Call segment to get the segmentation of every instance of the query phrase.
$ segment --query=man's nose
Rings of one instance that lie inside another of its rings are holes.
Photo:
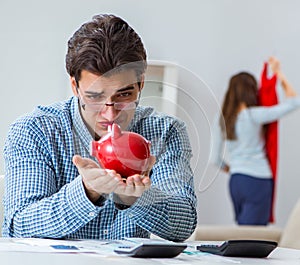
[[[114,104],[115,103],[106,103],[103,107],[100,114],[105,118],[108,120],[114,120],[119,113],[119,111],[115,109]]]

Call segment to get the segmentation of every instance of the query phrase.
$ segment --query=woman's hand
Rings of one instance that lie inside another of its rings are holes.
[[[273,73],[277,75],[277,77],[281,82],[282,87],[284,91],[286,97],[295,97],[297,94],[293,87],[291,85],[288,81],[284,74],[282,73],[279,60],[276,57],[272,56],[269,59],[269,65],[273,72]]]
[[[280,62],[276,57],[272,56],[271,56],[268,61],[268,63],[271,69],[274,74],[278,74],[281,70],[280,66]]]

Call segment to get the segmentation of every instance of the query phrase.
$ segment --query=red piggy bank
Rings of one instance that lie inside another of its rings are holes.
[[[117,124],[113,124],[110,128],[108,133],[102,137],[99,141],[91,141],[91,155],[97,158],[100,164],[103,168],[108,169],[114,170],[118,173],[123,177],[127,177],[136,174],[141,174],[148,169],[149,164],[150,150],[150,141],[149,141],[139,134],[132,132],[125,131],[121,131],[120,127]]]

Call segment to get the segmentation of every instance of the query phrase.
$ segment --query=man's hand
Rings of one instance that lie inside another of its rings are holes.
[[[94,203],[99,199],[101,195],[110,193],[115,191],[116,188],[124,184],[122,180],[121,176],[112,170],[108,170],[100,168],[98,164],[92,160],[88,158],[83,158],[76,154],[73,158],[73,162],[77,168],[82,178],[83,183],[87,197]]]
[[[118,203],[121,203],[127,205],[132,205],[145,191],[149,189],[151,185],[151,181],[149,175],[152,168],[155,163],[156,160],[154,156],[150,156],[150,162],[148,168],[144,173],[143,175],[136,174],[132,176],[127,177],[127,178],[123,183],[119,183],[118,186],[114,192],[118,197]]]

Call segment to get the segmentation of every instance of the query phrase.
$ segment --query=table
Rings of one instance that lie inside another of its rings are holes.
[[[61,253],[39,252],[40,250],[33,247],[31,252],[22,250],[15,249],[6,250],[2,248],[5,246],[10,246],[11,241],[8,239],[0,238],[0,259],[1,265],[54,265],[66,264],[77,265],[92,265],[107,264],[112,265],[119,264],[132,265],[149,264],[164,265],[173,264],[171,265],[190,264],[216,265],[225,264],[243,264],[247,265],[262,264],[280,265],[284,264],[293,265],[300,265],[300,250],[296,250],[284,248],[277,248],[270,254],[268,258],[261,259],[255,258],[243,258],[223,257],[215,255],[201,253],[183,253],[176,257],[171,259],[145,259],[126,257],[111,253],[105,256],[101,254],[85,253]],[[204,242],[187,242],[190,248]]]

